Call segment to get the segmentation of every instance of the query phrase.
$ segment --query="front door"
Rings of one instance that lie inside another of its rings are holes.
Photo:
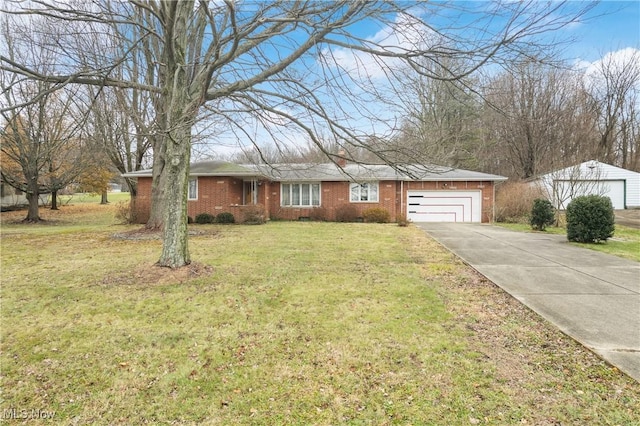
[[[244,196],[243,205],[253,205],[258,204],[258,184],[256,180],[249,181],[244,181]]]

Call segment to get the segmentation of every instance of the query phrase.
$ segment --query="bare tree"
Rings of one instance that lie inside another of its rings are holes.
[[[2,158],[0,172],[4,181],[15,188],[24,192],[29,202],[29,208],[25,221],[36,222],[40,220],[39,211],[39,195],[43,193],[51,193],[51,209],[57,209],[57,192],[73,182],[89,165],[81,129],[86,117],[85,111],[76,103],[78,87],[58,87],[48,82],[22,78],[17,74],[3,73],[0,76],[1,99],[2,111],[0,115],[3,125],[0,134]],[[40,39],[22,39],[21,43],[16,43],[16,37],[20,35],[11,32],[5,19],[0,25],[12,60],[31,61],[37,64],[39,72],[47,72],[59,58],[43,47]],[[51,35],[55,29],[49,28]]]
[[[485,92],[487,109],[484,115],[488,137],[495,145],[492,155],[498,155],[508,167],[502,166],[502,173],[511,177],[528,178],[557,167],[563,167],[588,158],[593,151],[595,117],[584,91],[581,80],[576,72],[551,66],[546,66],[537,61],[527,61],[517,65],[513,70],[499,74],[489,84]]]
[[[479,87],[470,76],[453,81],[446,79],[450,69],[464,66],[452,62],[457,58],[443,58],[440,62],[436,63],[427,60],[424,66],[430,68],[432,74],[441,78],[430,78],[407,69],[402,77],[403,85],[397,95],[403,107],[403,119],[396,143],[406,150],[409,158],[402,160],[418,163],[428,162],[455,167],[472,167],[474,149],[478,142],[481,106],[480,98],[471,87]]]
[[[455,16],[440,27],[438,21],[429,21],[435,9],[445,18],[448,4],[342,1],[330,2],[284,1],[249,3],[194,1],[167,2],[136,0],[129,3],[55,4],[37,0],[33,9],[20,9],[18,13],[39,14],[57,22],[81,25],[85,31],[115,34],[124,54],[113,57],[105,54],[100,63],[88,64],[74,61],[79,57],[68,44],[60,44],[70,58],[57,73],[42,74],[26,64],[1,56],[0,68],[5,72],[63,84],[71,83],[144,89],[157,94],[153,174],[166,199],[164,205],[163,247],[159,265],[178,268],[190,262],[187,240],[187,186],[193,129],[202,106],[206,104],[249,139],[253,136],[242,128],[244,116],[271,126],[294,127],[316,144],[319,130],[329,131],[342,146],[367,147],[372,131],[353,123],[375,112],[370,103],[371,95],[380,94],[365,81],[353,77],[354,73],[367,73],[371,62],[390,77],[400,62],[429,77],[434,76],[417,58],[465,57],[468,66],[450,70],[446,78],[453,81],[469,75],[491,61],[507,61],[538,44],[540,34],[561,28],[581,16],[589,6],[578,11],[566,9],[563,3],[544,5],[534,1],[494,3],[488,5],[468,4],[478,20],[472,24],[480,31],[473,33],[457,28]],[[117,65],[129,60],[132,54],[142,55],[157,78],[154,83],[134,81],[111,73]],[[390,37],[364,39],[354,32],[354,25],[365,21],[382,28],[390,35],[403,35],[403,43],[399,45]],[[447,45],[429,42],[434,31],[448,40]],[[381,160],[387,161],[386,150],[375,152]],[[355,58],[350,66],[344,59]]]
[[[599,135],[598,156],[600,160],[626,168],[636,169],[640,166],[638,158],[638,137],[640,122],[640,114],[638,110],[638,103],[640,99],[640,50],[629,48],[621,51],[609,53],[587,70],[585,78],[587,82],[589,90],[598,112],[598,129]]]

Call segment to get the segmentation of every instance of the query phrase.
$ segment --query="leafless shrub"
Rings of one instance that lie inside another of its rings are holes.
[[[243,206],[241,210],[242,215],[242,219],[241,223],[246,224],[262,224],[266,223],[266,219],[265,206],[258,204],[252,205]]]
[[[328,219],[328,213],[325,207],[315,207],[310,211],[309,216],[310,220],[315,221],[327,221]]]
[[[496,191],[495,210],[495,221],[500,222],[514,223],[523,222],[528,222],[528,217],[535,199],[544,197],[540,189],[528,183],[520,181],[521,182],[508,182],[498,187]]]
[[[137,223],[137,219],[136,210],[134,207],[134,201],[133,200],[129,201],[122,201],[117,203],[115,207],[115,219],[121,224],[130,224]]]
[[[356,222],[358,218],[358,213],[356,207],[350,204],[346,204],[341,206],[336,209],[336,222]]]

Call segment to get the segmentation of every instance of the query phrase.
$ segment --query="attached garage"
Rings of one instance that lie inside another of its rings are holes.
[[[444,190],[428,191],[411,190],[407,192],[407,218],[414,222],[476,222],[478,223],[482,221],[482,196],[481,191],[448,191]]]

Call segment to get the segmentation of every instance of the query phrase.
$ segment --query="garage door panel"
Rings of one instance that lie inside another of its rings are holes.
[[[610,197],[614,209],[625,209],[625,182],[621,180],[583,181],[567,181],[557,180],[555,183],[555,193],[563,200],[559,208],[564,211],[573,198],[585,195],[598,195]]]
[[[407,218],[415,222],[481,222],[481,199],[479,191],[409,191],[407,202]]]

